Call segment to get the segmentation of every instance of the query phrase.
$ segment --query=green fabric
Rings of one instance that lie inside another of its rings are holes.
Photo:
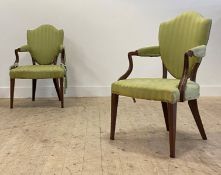
[[[150,57],[156,57],[160,56],[160,47],[158,46],[150,46],[152,47],[147,47],[136,50],[138,51],[138,56],[147,57],[147,56]]]
[[[208,40],[212,21],[208,19],[203,18],[202,16],[195,12],[185,12],[180,15],[174,19],[167,22],[161,23],[159,31],[159,41],[161,57],[164,64],[169,72],[176,78],[182,78],[184,59],[184,53],[190,49],[202,45],[207,45]],[[192,67],[199,59],[193,57],[190,61],[190,67]]]
[[[29,65],[25,66],[20,66],[16,68],[10,70],[10,77],[12,78],[29,79],[40,79],[57,78],[63,78],[65,74],[65,71],[63,67],[58,65]]]
[[[58,30],[54,27],[50,25],[43,25],[34,30],[28,30],[27,34],[28,50],[30,53],[32,57],[38,64],[43,65],[47,65],[52,64],[53,60],[57,57],[60,52],[60,48],[63,43],[64,34],[63,30]]]
[[[28,52],[29,50],[29,49],[28,45],[23,45],[25,46],[20,47],[20,52]]]
[[[129,79],[117,81],[112,84],[112,93],[125,96],[142,99],[161,101],[171,103],[175,103],[179,101],[180,99],[180,94],[178,88],[179,82],[180,80],[176,79],[172,79],[150,78],[132,78],[134,79]],[[188,80],[187,85],[185,92],[185,99],[188,100],[197,99],[199,96],[199,85],[196,83]]]
[[[195,47],[189,50],[192,51],[194,55],[195,56],[199,58],[203,58],[205,56],[206,52],[206,46],[204,45],[199,46]]]

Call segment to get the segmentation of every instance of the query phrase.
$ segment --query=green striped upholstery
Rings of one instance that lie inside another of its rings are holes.
[[[64,74],[65,72],[63,67],[58,65],[28,65],[26,66],[19,66],[16,68],[10,70],[10,77],[12,78],[29,79],[39,79],[56,78],[60,78],[64,77]]]
[[[181,78],[183,71],[184,57],[184,53],[188,51],[188,50],[197,46],[203,45],[207,45],[208,40],[212,21],[208,19],[203,18],[202,16],[195,12],[185,12],[180,15],[174,19],[167,22],[161,23],[159,31],[159,41],[161,57],[164,64],[169,72],[176,78]],[[198,60],[197,58],[191,58],[189,66],[192,67]]]
[[[153,100],[166,102],[170,103],[174,103],[178,102],[180,98],[180,94],[178,89],[179,81],[178,79],[172,79],[150,78],[132,78],[134,79],[129,79],[117,81],[112,84],[112,93],[116,94],[135,98]],[[190,100],[195,99],[199,97],[199,86],[196,82],[188,81],[185,93],[185,98],[186,100]]]
[[[179,101],[180,97],[180,93],[178,87],[183,72],[184,56],[185,52],[192,49],[194,56],[199,56],[190,58],[190,70],[195,63],[201,61],[201,57],[205,56],[205,49],[208,41],[212,20],[204,18],[196,12],[185,12],[180,15],[174,19],[167,22],[161,23],[159,31],[159,46],[155,46],[143,48],[137,50],[138,56],[144,56],[153,57],[161,56],[163,63],[167,69],[175,79],[168,79],[154,78],[156,79],[140,78],[130,79],[117,81],[112,84],[112,93],[125,96],[136,98],[161,101],[171,103],[175,103]],[[185,100],[190,100],[195,99],[199,97],[199,86],[196,82],[188,81],[187,86],[185,92]]]
[[[50,25],[43,25],[34,30],[28,30],[27,35],[27,49],[30,53],[32,57],[37,63],[41,65],[45,65],[52,64],[53,60],[57,57],[60,51],[60,47],[63,43],[64,34],[63,30],[58,30],[54,27]]]

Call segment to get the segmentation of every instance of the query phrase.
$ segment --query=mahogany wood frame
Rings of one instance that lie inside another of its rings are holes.
[[[64,79],[62,78],[60,78],[60,88],[59,85],[59,79],[57,78],[53,78],[53,82],[59,99],[60,102],[61,100],[61,108],[64,108],[64,94],[63,83]],[[10,78],[10,108],[13,108],[14,94],[15,79]],[[35,101],[35,95],[36,91],[37,79],[32,79],[32,101]],[[17,63],[18,65],[19,61],[19,52],[21,52],[21,50],[22,49],[19,48],[15,49],[15,53],[16,59],[14,64]],[[65,64],[65,50],[66,49],[62,48],[61,53],[61,63]],[[57,64],[57,60],[59,53],[54,60],[53,63],[54,64],[56,65]],[[37,64],[36,63],[33,57],[32,60],[33,65]]]
[[[177,107],[177,103],[171,104],[172,103],[161,102],[165,121],[167,131],[169,131],[170,156],[171,158],[175,158],[175,150],[176,130],[176,123]],[[185,100],[185,90],[188,78],[189,79],[193,81],[196,81],[196,76],[198,68],[200,64],[201,63],[196,63],[190,70],[189,65],[189,59],[194,55],[192,51],[189,51],[184,54],[184,65],[182,77],[180,80],[178,88],[180,92],[180,102],[184,102]],[[197,99],[193,100],[188,101],[188,104],[192,113],[200,133],[203,140],[207,140],[207,139],[201,118],[199,112],[198,108]],[[114,140],[115,135],[115,131],[117,114],[117,109],[118,105],[119,95],[117,94],[112,93],[111,100],[111,123],[110,140]],[[128,77],[131,73],[133,69],[133,63],[132,56],[139,56],[137,51],[133,51],[135,52],[129,52],[128,55],[129,65],[128,69],[125,74],[124,74],[117,80],[121,80],[129,78]],[[167,78],[167,69],[163,63],[163,77],[161,78]]]

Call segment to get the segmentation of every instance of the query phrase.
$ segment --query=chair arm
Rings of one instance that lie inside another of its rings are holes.
[[[135,51],[129,52],[128,55],[129,65],[128,70],[117,80],[122,80],[127,78],[131,73],[133,69],[133,63],[132,56],[148,57],[156,57],[160,56],[160,50],[159,46],[150,46],[152,47],[147,47],[139,49]]]
[[[156,57],[160,56],[160,47],[158,46],[153,46],[149,47],[141,48],[137,50],[138,52],[138,56],[145,57]]]
[[[29,50],[29,49],[28,45],[23,45],[25,46],[21,46],[19,49],[19,52],[28,52]]]
[[[192,79],[195,81],[196,72],[200,64],[202,57],[204,57],[206,52],[206,47],[205,45],[201,45],[193,48],[187,51],[184,55],[184,65],[182,77],[181,77],[178,88],[180,92],[180,101],[183,102],[185,97],[185,90],[187,82],[190,77],[194,77]],[[189,72],[189,58],[194,56],[194,57],[198,58],[197,62],[195,64],[192,69],[190,73]]]
[[[202,45],[195,47],[191,49],[188,51],[190,56],[194,56],[201,59],[202,58],[205,56],[206,52],[206,46],[205,45]]]
[[[9,67],[11,68],[9,68],[10,70],[15,68],[19,66],[18,62],[19,64],[19,54],[17,53],[22,52],[28,52],[29,51],[28,46],[28,45],[24,45],[20,47],[16,49],[15,48],[15,53],[16,59],[13,65]]]
[[[59,50],[59,51],[61,54],[61,63],[65,65],[66,59],[65,51],[65,47],[62,45],[60,45]]]

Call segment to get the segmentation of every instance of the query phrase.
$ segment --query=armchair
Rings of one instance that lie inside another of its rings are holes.
[[[197,103],[197,99],[200,95],[199,90],[200,86],[196,82],[196,74],[202,58],[205,56],[206,49],[206,45],[208,41],[212,20],[204,18],[196,12],[185,12],[178,16],[174,19],[167,22],[161,23],[159,31],[159,46],[145,47],[128,53],[129,65],[127,72],[120,77],[119,80],[112,84],[111,109],[111,126],[110,139],[114,140],[117,114],[117,110],[119,95],[131,97],[135,100],[134,98],[150,100],[161,101],[167,131],[169,131],[170,157],[175,158],[176,119],[177,102],[181,102],[188,101],[188,103],[199,130],[202,137],[205,141],[207,139],[200,116]],[[133,61],[132,56],[149,57],[157,57],[161,56],[163,68],[163,74],[162,78],[135,78],[127,79],[133,69]],[[169,72],[175,79],[167,79],[167,72]]]
[[[65,51],[63,44],[64,33],[63,30],[58,30],[54,27],[50,25],[42,25],[36,29],[27,31],[27,44],[19,48],[15,49],[15,53],[16,59],[14,65],[10,67],[10,73],[9,71],[10,79],[10,108],[13,108],[14,90],[15,83],[15,79],[32,79],[32,101],[35,101],[35,95],[36,89],[37,79],[47,79],[52,78],[58,97],[61,102],[61,107],[64,108],[64,94],[63,83],[64,77],[66,81]],[[32,60],[33,65],[19,66],[19,52],[28,52],[31,54]],[[56,65],[59,54],[61,54],[61,65]],[[60,88],[59,85],[59,78],[60,80]]]

